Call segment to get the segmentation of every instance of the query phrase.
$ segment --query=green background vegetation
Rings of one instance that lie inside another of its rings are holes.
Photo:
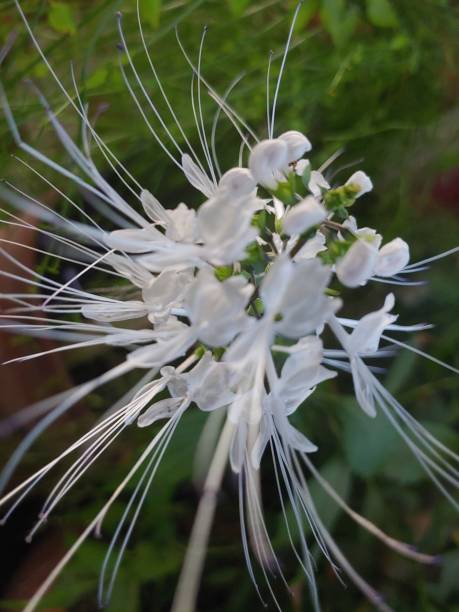
[[[399,235],[411,244],[414,261],[457,245],[459,233],[459,73],[459,15],[456,1],[440,0],[306,0],[298,20],[277,109],[277,130],[299,129],[313,141],[312,163],[315,167],[340,148],[344,151],[334,166],[338,182],[360,166],[374,179],[375,191],[357,203],[359,222],[379,229],[387,241]],[[346,555],[397,611],[459,611],[459,525],[456,513],[440,495],[381,417],[372,422],[356,407],[346,375],[323,386],[296,415],[298,424],[321,448],[314,460],[350,504],[393,536],[413,543],[425,552],[442,554],[442,566],[426,568],[398,557],[351,522],[314,486],[318,508]],[[134,0],[60,1],[24,0],[22,5],[53,67],[71,91],[70,61],[74,67],[79,89],[93,116],[103,110],[96,122],[101,135],[134,174],[167,206],[200,201],[153,140],[127,92],[118,67],[116,10],[123,10],[126,37],[145,85],[156,102],[159,94],[142,50],[136,24]],[[295,3],[239,0],[140,0],[147,42],[163,83],[191,141],[197,145],[190,100],[190,71],[177,45],[173,27],[178,26],[183,43],[195,59],[204,23],[209,26],[203,58],[203,74],[221,93],[238,74],[245,73],[229,100],[262,137],[265,133],[265,76],[270,49],[280,58]],[[127,612],[168,610],[198,498],[192,483],[192,460],[204,415],[191,412],[179,429],[145,505],[121,569],[109,610]],[[0,2],[0,38],[17,37],[0,70],[24,139],[69,165],[35,96],[23,81],[31,77],[78,140],[79,124],[28,39],[12,2]],[[229,474],[220,499],[199,600],[199,610],[237,611],[263,609],[247,575],[240,542],[236,484]],[[436,263],[426,275],[428,286],[396,289],[397,310],[403,323],[432,322],[436,328],[413,336],[409,342],[458,367],[459,326],[457,320],[459,298],[458,261],[455,257]],[[416,417],[458,452],[459,386],[457,377],[404,351],[394,359],[385,376],[386,385]],[[67,498],[33,546],[52,547],[55,533],[69,544],[111,492],[152,434],[132,427]],[[45,603],[50,607],[76,612],[96,609],[96,585],[101,560],[124,504],[118,503],[108,517],[102,539],[89,541],[57,582]],[[90,397],[84,410],[50,430],[27,457],[17,477],[26,476],[92,422],[105,408],[128,388],[123,380]],[[274,587],[285,610],[309,610],[306,584],[289,549],[268,460],[263,479],[267,521],[296,599],[289,599],[278,579]],[[40,486],[9,526],[12,561],[5,559],[6,598],[15,574],[23,571],[31,550],[21,545],[21,530],[30,525],[50,482]],[[371,609],[351,584],[344,590],[323,559],[316,555],[324,611]],[[48,189],[9,156],[17,152],[4,122],[0,117],[0,174],[36,195],[43,195]],[[66,363],[74,381],[79,382],[116,363],[122,353],[95,351],[69,356]],[[358,316],[381,304],[387,286],[373,285],[345,295],[345,315]],[[236,164],[239,147],[238,136],[223,117],[216,137],[222,169]],[[207,125],[211,124],[214,105],[206,96],[203,103]],[[43,372],[43,397],[52,383],[53,372]],[[1,445],[5,459],[18,440],[17,436]],[[51,179],[77,198],[74,188],[54,175]],[[273,83],[281,61],[277,58],[272,67]],[[19,605],[3,601],[5,609]]]

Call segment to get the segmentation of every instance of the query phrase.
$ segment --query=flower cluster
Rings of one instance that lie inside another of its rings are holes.
[[[274,138],[274,108],[266,140],[242,141],[248,151],[247,160],[221,174],[204,139],[202,144],[208,170],[192,148],[174,161],[194,188],[203,195],[197,210],[182,203],[166,207],[134,180],[93,128],[83,104],[67,97],[84,123],[87,144],[91,139],[125,179],[140,207],[125,200],[98,171],[88,149],[80,151],[45,101],[45,110],[67,152],[80,169],[83,177],[57,165],[21,140],[6,99],[2,93],[5,112],[18,145],[81,186],[97,204],[97,210],[120,229],[106,231],[65,194],[60,194],[83,214],[88,223],[67,220],[38,202],[17,194],[10,197],[56,229],[45,231],[83,266],[79,274],[63,284],[26,267],[5,251],[1,252],[24,271],[15,280],[35,285],[35,293],[5,295],[17,305],[7,316],[9,326],[20,331],[65,342],[58,350],[106,344],[125,348],[126,361],[89,382],[49,400],[46,421],[33,429],[2,475],[5,483],[21,455],[42,430],[94,389],[132,370],[144,370],[141,381],[84,436],[0,501],[21,498],[63,458],[78,450],[79,456],[54,487],[41,512],[33,534],[67,492],[123,430],[135,424],[143,428],[156,424],[150,441],[129,473],[29,604],[30,611],[84,539],[99,527],[113,502],[131,479],[143,470],[128,506],[139,505],[125,536],[121,537],[129,514],[124,515],[107,554],[107,563],[117,543],[122,555],[148,489],[169,442],[185,411],[199,409],[215,419],[218,438],[206,441],[213,454],[174,605],[175,612],[192,610],[218,489],[227,461],[238,476],[243,547],[250,574],[257,586],[251,559],[257,557],[273,600],[277,601],[267,576],[267,569],[282,574],[263,519],[260,472],[264,455],[269,452],[293,513],[295,528],[300,532],[301,551],[291,544],[310,584],[314,609],[319,606],[310,547],[304,535],[304,525],[309,523],[317,542],[334,567],[339,566],[381,611],[389,608],[348,562],[318,516],[303,472],[310,473],[351,517],[401,553],[429,563],[433,559],[390,537],[348,508],[315,468],[309,456],[318,450],[314,431],[300,432],[289,420],[296,410],[303,410],[317,386],[342,372],[351,374],[359,406],[371,418],[379,411],[390,421],[440,489],[457,505],[448,488],[459,486],[458,459],[417,422],[381,384],[365,360],[389,353],[381,344],[407,346],[386,333],[421,330],[425,325],[397,326],[394,295],[389,292],[381,308],[358,319],[341,318],[346,291],[377,281],[398,285],[428,262],[409,265],[409,247],[400,237],[386,242],[374,228],[360,227],[350,210],[373,187],[370,178],[362,171],[355,172],[342,184],[328,183],[325,166],[315,170],[306,156],[313,148],[305,134],[290,130]],[[118,280],[102,290],[85,290],[75,283],[91,270]],[[241,118],[206,84],[212,97],[236,126],[243,125]],[[100,601],[110,595],[119,562],[107,587],[105,562],[101,576]],[[323,331],[331,332],[336,343],[324,347]],[[123,47],[134,75],[138,78],[127,47]],[[199,134],[205,134],[202,116],[197,121]],[[199,68],[192,67],[200,83]]]

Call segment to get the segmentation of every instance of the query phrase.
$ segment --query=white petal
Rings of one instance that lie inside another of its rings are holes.
[[[81,312],[84,317],[95,320],[106,322],[121,321],[138,318],[146,315],[147,309],[144,303],[140,301],[133,301],[117,302],[105,302],[82,305]]]
[[[375,274],[384,277],[390,277],[397,274],[402,271],[409,262],[410,256],[409,247],[407,243],[400,238],[396,238],[383,246],[379,251],[378,258],[375,269]]]
[[[291,207],[284,216],[282,226],[284,232],[288,235],[300,234],[314,226],[320,224],[327,216],[327,211],[313,196],[309,196],[300,202]]]
[[[366,367],[359,358],[351,358],[351,364],[354,387],[356,398],[361,408],[369,417],[376,417],[376,411],[374,395],[372,385],[366,370]]]
[[[212,270],[202,269],[188,292],[186,306],[191,321],[201,341],[211,346],[223,346],[232,340],[236,334],[240,332],[247,322],[248,317],[245,312],[245,306],[254,288],[241,276],[234,276],[222,282],[217,281]]]
[[[252,150],[249,159],[249,168],[256,182],[261,185],[270,189],[276,189],[279,182],[285,180],[284,174],[288,169],[288,147],[285,141],[277,139],[273,140],[265,140],[257,144]]]
[[[362,355],[375,353],[378,349],[381,335],[386,327],[391,324],[397,319],[396,315],[388,314],[394,305],[394,295],[391,293],[386,296],[384,306],[377,311],[368,314],[363,317],[352,332],[349,338],[349,350],[353,353]]]
[[[310,171],[310,169],[311,165],[309,160],[307,159],[299,159],[295,166],[295,173],[299,176],[303,176],[306,171]]]
[[[318,447],[307,438],[298,430],[290,424],[284,413],[278,411],[277,409],[274,414],[274,420],[276,428],[282,440],[284,440],[288,446],[298,451],[308,453],[317,451]]]
[[[293,264],[288,256],[281,254],[273,263],[265,274],[260,289],[260,294],[265,306],[265,310],[277,314],[278,310],[283,299],[284,293],[287,289],[290,277],[293,271]]]
[[[139,417],[137,421],[137,425],[142,428],[150,425],[159,420],[171,418],[175,413],[183,400],[182,398],[166,398],[155,403],[142,414]]]
[[[150,219],[156,223],[160,223],[161,225],[166,226],[168,222],[168,215],[166,211],[157,198],[147,190],[142,190],[140,195],[142,204],[146,214]]]
[[[372,190],[373,186],[371,179],[362,171],[357,171],[346,181],[346,185],[351,185],[358,189],[357,198]]]
[[[153,245],[158,242],[164,242],[165,238],[163,234],[152,225],[147,228],[139,229],[128,229],[116,230],[106,235],[105,240],[106,244],[111,248],[116,249],[130,253],[144,253],[152,250]]]
[[[180,203],[176,208],[168,211],[169,219],[165,234],[168,239],[179,242],[191,243],[195,241],[197,233],[196,213],[193,209],[189,209],[184,203]]]
[[[146,368],[159,367],[172,361],[181,356],[183,356],[190,347],[196,340],[193,330],[184,325],[182,330],[177,332],[162,340],[159,337],[157,342],[137,349],[128,354],[127,360],[140,368]]]
[[[312,194],[314,196],[318,198],[322,197],[322,191],[324,190],[331,189],[329,184],[321,173],[312,169],[310,179],[308,184],[308,188]]]
[[[192,185],[207,197],[211,197],[215,191],[216,188],[209,178],[199,167],[187,153],[182,156],[182,165],[183,171],[187,179],[190,183]]]
[[[251,459],[252,465],[256,471],[260,468],[261,460],[272,434],[272,426],[270,417],[264,416],[260,422],[260,428],[259,433],[256,439],[251,452]]]
[[[113,268],[136,286],[142,288],[150,285],[154,277],[142,266],[138,264],[131,258],[115,254],[111,254],[105,258],[105,261],[110,264]]]
[[[247,425],[244,421],[240,421],[234,432],[230,450],[230,462],[233,472],[238,473],[240,472],[245,458],[247,443]]]
[[[229,170],[222,176],[219,182],[219,190],[223,190],[232,197],[237,198],[250,194],[256,189],[256,183],[250,171],[245,168],[236,167]]]
[[[312,149],[312,146],[308,138],[298,131],[290,130],[280,135],[278,138],[286,143],[288,148],[287,158],[289,163],[294,162],[302,158],[304,154]]]
[[[377,249],[371,244],[364,240],[357,239],[351,246],[347,252],[336,264],[336,274],[339,280],[343,285],[353,288],[365,284],[373,275],[378,255]]]
[[[303,246],[294,257],[294,261],[299,261],[303,259],[310,259],[315,258],[318,253],[323,251],[327,249],[326,244],[326,239],[323,233],[318,230],[315,236],[306,242]]]

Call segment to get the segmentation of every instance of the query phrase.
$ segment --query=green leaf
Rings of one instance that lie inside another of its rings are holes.
[[[338,47],[342,47],[349,41],[353,34],[357,25],[359,18],[359,10],[354,6],[348,6],[345,0],[323,0],[321,12],[321,17],[324,27],[330,35],[334,43]]]
[[[367,15],[369,20],[374,26],[384,28],[393,28],[399,26],[399,21],[396,13],[389,0],[367,0]]]
[[[344,449],[350,465],[353,471],[360,476],[365,477],[371,476],[381,471],[397,443],[397,434],[387,421],[384,416],[378,413],[375,418],[369,418],[354,402],[349,402],[343,412],[344,424]]]
[[[154,28],[158,28],[160,23],[161,0],[140,0],[139,5],[141,19],[146,22]]]
[[[321,476],[329,483],[339,496],[346,500],[349,494],[351,485],[351,474],[347,465],[338,459],[332,459],[326,463],[324,467],[320,470]],[[339,515],[340,508],[330,497],[317,481],[313,481],[310,486],[310,492],[318,513],[323,523],[328,530],[332,529]]]
[[[73,35],[76,33],[77,29],[75,16],[72,8],[69,4],[61,2],[52,2],[49,10],[48,19],[49,24],[56,32]]]

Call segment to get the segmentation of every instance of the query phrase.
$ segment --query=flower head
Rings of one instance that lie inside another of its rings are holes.
[[[96,167],[86,146],[81,151],[45,101],[45,111],[63,146],[82,173],[82,178],[22,142],[6,97],[1,94],[6,117],[18,146],[92,195],[97,209],[107,221],[105,228],[75,204],[84,221],[54,215],[26,200],[24,206],[52,225],[48,236],[79,254],[80,272],[63,282],[27,268],[3,249],[6,259],[31,277],[16,277],[35,288],[35,293],[5,295],[14,305],[8,329],[61,341],[63,345],[49,352],[92,346],[116,347],[122,363],[50,402],[51,410],[5,467],[3,482],[8,480],[20,455],[46,426],[99,386],[138,369],[144,377],[87,432],[60,455],[0,500],[0,504],[28,491],[65,457],[79,449],[81,453],[46,501],[31,535],[41,526],[58,503],[121,432],[135,424],[142,428],[156,427],[131,470],[25,609],[30,612],[84,539],[99,529],[110,508],[140,469],[150,484],[169,442],[187,411],[200,409],[210,419],[219,414],[205,484],[173,608],[174,612],[193,609],[208,536],[226,464],[237,474],[243,548],[252,579],[252,553],[259,559],[271,594],[266,566],[282,572],[265,525],[261,500],[263,457],[270,452],[284,516],[283,490],[291,505],[302,548],[301,556],[292,540],[292,547],[310,587],[314,610],[318,605],[313,563],[304,528],[308,525],[319,546],[334,566],[339,565],[380,610],[387,610],[375,592],[348,563],[317,512],[306,477],[311,475],[352,518],[405,556],[420,557],[412,548],[389,537],[351,509],[316,470],[309,456],[320,451],[315,431],[302,431],[294,425],[294,414],[307,413],[316,389],[342,372],[351,374],[357,402],[370,418],[382,412],[450,501],[459,485],[455,456],[416,421],[381,384],[364,360],[387,353],[382,342],[409,347],[386,333],[425,329],[421,326],[395,325],[394,294],[388,294],[382,308],[357,320],[340,316],[348,305],[346,291],[376,282],[404,283],[400,274],[419,271],[409,265],[409,247],[398,237],[382,245],[382,235],[372,228],[360,228],[348,210],[373,187],[371,179],[360,169],[343,184],[336,184],[323,167],[316,169],[303,156],[312,149],[307,136],[294,130],[274,135],[276,103],[293,27],[292,23],[271,108],[268,102],[268,138],[260,141],[244,121],[201,76],[201,43],[198,68],[187,57],[198,85],[197,127],[205,158],[201,161],[181,129],[185,143],[179,147],[144,87],[140,88],[179,153],[176,159],[156,134],[156,139],[191,186],[197,190],[200,203],[196,208],[182,202],[166,206],[139,183],[129,191],[131,198],[117,192]],[[199,95],[204,87],[232,122],[242,139],[239,160],[222,174],[212,145],[208,145]],[[63,89],[68,100],[103,153],[124,177],[126,170],[96,133],[84,109]],[[124,71],[130,70],[140,86],[141,82],[129,52],[119,15],[119,29],[126,60],[119,65],[138,110],[146,117]],[[102,603],[109,597],[119,562],[107,587],[106,570],[126,516],[114,534],[101,574],[99,596]],[[100,274],[102,288],[84,287],[88,271]],[[167,107],[173,109],[163,89],[159,88]],[[45,57],[20,9],[39,52]],[[23,356],[27,360],[45,353]],[[136,487],[128,507],[139,492]],[[331,339],[336,344],[323,347]]]

